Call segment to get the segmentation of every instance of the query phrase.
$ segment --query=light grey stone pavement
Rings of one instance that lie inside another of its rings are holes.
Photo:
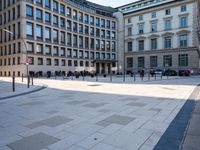
[[[134,83],[136,84],[102,83],[71,81],[66,81],[49,79],[37,79],[34,81],[36,85],[48,84],[48,88],[37,92],[13,98],[6,100],[0,101],[0,150],[40,150],[38,149],[47,150],[133,150],[137,149],[144,150],[152,150],[159,140],[179,111],[183,106],[188,98],[199,82],[200,76],[193,78],[189,78],[168,80]],[[0,80],[9,80],[4,78]]]
[[[34,92],[42,89],[46,87],[45,85],[39,84],[35,84],[37,85],[33,84],[32,86],[31,82],[29,88],[27,88],[27,81],[24,77],[24,81],[22,82],[21,78],[16,78],[15,81],[15,90],[13,93],[12,77],[7,78],[1,77],[0,78],[0,100],[2,100],[17,96],[19,95],[28,94],[32,92]]]

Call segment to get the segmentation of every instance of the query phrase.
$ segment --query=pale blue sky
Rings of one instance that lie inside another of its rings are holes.
[[[120,6],[130,3],[137,1],[135,0],[87,0],[98,4],[100,4],[105,6],[109,6],[116,7]]]

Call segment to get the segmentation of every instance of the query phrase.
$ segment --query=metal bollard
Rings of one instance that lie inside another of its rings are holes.
[[[162,79],[162,73],[161,75],[161,81]]]
[[[14,93],[15,91],[15,76],[13,74],[12,81],[12,87]]]
[[[156,73],[154,77],[155,77],[155,81],[156,79]]]
[[[150,80],[150,74],[148,74],[148,80]]]
[[[27,79],[27,88],[31,87],[30,86],[30,76],[28,74]]]
[[[56,76],[55,74],[55,81],[57,77]]]
[[[32,83],[32,87],[33,85],[33,74],[31,77]]]
[[[110,74],[110,82],[112,82],[112,74]]]
[[[22,83],[24,78],[23,74],[22,73]]]
[[[134,83],[136,80],[136,74],[134,72]]]
[[[96,74],[96,83],[98,80],[98,74]]]
[[[84,78],[84,74],[83,77],[83,82],[85,79]]]

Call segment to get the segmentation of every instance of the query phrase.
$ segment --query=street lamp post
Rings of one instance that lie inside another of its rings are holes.
[[[28,71],[29,72],[28,64],[29,66],[28,57],[28,51],[26,43],[22,37],[22,40],[24,44],[26,49],[26,54],[25,52],[26,56],[26,62],[25,62],[27,74],[27,86],[29,89],[29,80],[28,73],[29,75]],[[15,36],[14,33],[6,29],[3,29],[3,31],[4,31],[14,36]]]

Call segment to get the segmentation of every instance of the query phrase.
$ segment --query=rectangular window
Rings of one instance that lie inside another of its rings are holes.
[[[77,11],[75,10],[73,10],[73,19],[77,20]]]
[[[64,66],[66,66],[66,60],[62,59],[61,61],[61,65]]]
[[[51,17],[50,13],[46,12],[45,13],[45,22],[47,23],[51,23]]]
[[[181,8],[181,12],[186,12],[187,10],[187,6],[186,5],[182,5]]]
[[[36,25],[36,38],[38,39],[42,39],[42,36],[43,30],[41,25]]]
[[[29,42],[27,42],[27,52],[29,52],[33,53],[34,51],[34,44]]]
[[[36,44],[36,52],[39,54],[43,54],[43,45],[41,44]]]
[[[42,20],[42,10],[38,9],[36,9],[36,19],[38,20]]]
[[[93,25],[94,25],[94,17],[92,16],[90,16],[90,24]]]
[[[28,58],[29,60],[29,65],[34,65],[34,57],[30,57]]]
[[[53,48],[53,55],[55,56],[59,56],[59,48],[55,46]]]
[[[167,19],[166,21],[165,19],[165,30],[171,30],[171,20]]]
[[[34,17],[33,16],[34,11],[33,13],[33,7],[28,5],[26,5],[26,16],[30,17]]]
[[[165,37],[164,40],[165,49],[167,49],[172,48],[172,44],[171,37]]]
[[[139,21],[142,21],[143,19],[143,15],[140,15],[139,17]]]
[[[65,28],[65,19],[64,18],[60,18],[60,27]]]
[[[166,55],[164,56],[163,57],[163,66],[166,67],[171,67],[172,65],[172,55]]]
[[[53,1],[53,11],[59,12],[58,11],[58,2],[57,1]]]
[[[157,30],[157,24],[158,23],[154,22],[152,23],[151,24],[151,32],[156,32]]]
[[[129,27],[128,30],[128,36],[132,36],[132,27]]]
[[[187,47],[188,45],[188,39],[187,35],[181,35],[179,36],[180,40],[180,47]]]
[[[144,68],[145,66],[145,58],[143,57],[138,57],[138,67],[140,68]]]
[[[36,0],[36,4],[42,5],[42,0]]]
[[[54,29],[53,30],[53,40],[54,42],[58,42],[58,30]]]
[[[145,50],[144,49],[144,40],[140,40],[138,41],[138,45],[139,51]]]
[[[61,43],[64,44],[65,44],[65,32],[61,31],[60,34],[61,32]]]
[[[180,27],[182,28],[186,28],[187,26],[187,17],[183,16],[185,17],[181,17],[180,20]]]
[[[157,39],[151,39],[151,49],[153,50],[157,49]]]
[[[61,4],[60,5],[60,14],[65,15],[65,5]]]
[[[101,19],[101,27],[105,27],[105,20],[103,19]]]
[[[128,52],[131,52],[132,50],[132,42],[128,42]]]
[[[47,58],[46,61],[46,65],[52,66],[51,65],[51,58]]]
[[[170,15],[171,14],[171,10],[170,9],[166,9],[165,11],[165,15]]]
[[[180,54],[179,57],[179,65],[180,67],[184,67],[188,66],[188,54]]]
[[[145,25],[141,24],[139,25],[138,26],[139,34],[143,34],[144,32],[144,26]]]
[[[50,9],[51,8],[51,4],[50,0],[45,0],[45,7]]]
[[[45,37],[46,41],[50,41],[51,39],[51,28],[47,27],[45,27]]]
[[[58,26],[58,16],[54,15],[53,16],[53,25]]]
[[[150,56],[150,67],[153,68],[157,67],[157,65],[158,57],[156,56]]]
[[[152,13],[151,17],[154,18],[156,18],[156,12],[152,12]]]
[[[96,18],[96,26],[98,26],[99,28],[100,24],[100,19],[98,18]]]
[[[69,7],[67,7],[67,15],[70,19],[71,17],[71,8]]]
[[[33,37],[33,23],[27,22],[26,25],[26,35],[32,37]]]
[[[59,66],[59,60],[58,59],[54,59],[54,64],[55,66]]]
[[[127,68],[132,68],[133,66],[133,58],[132,57],[128,57],[127,60]]]
[[[83,22],[83,13],[79,12],[79,21],[82,22]]]
[[[68,60],[68,66],[72,66],[72,60]]]
[[[50,45],[46,45],[45,47],[45,51],[46,55],[51,55],[51,46]]]
[[[38,58],[38,65],[43,65],[43,58]]]

